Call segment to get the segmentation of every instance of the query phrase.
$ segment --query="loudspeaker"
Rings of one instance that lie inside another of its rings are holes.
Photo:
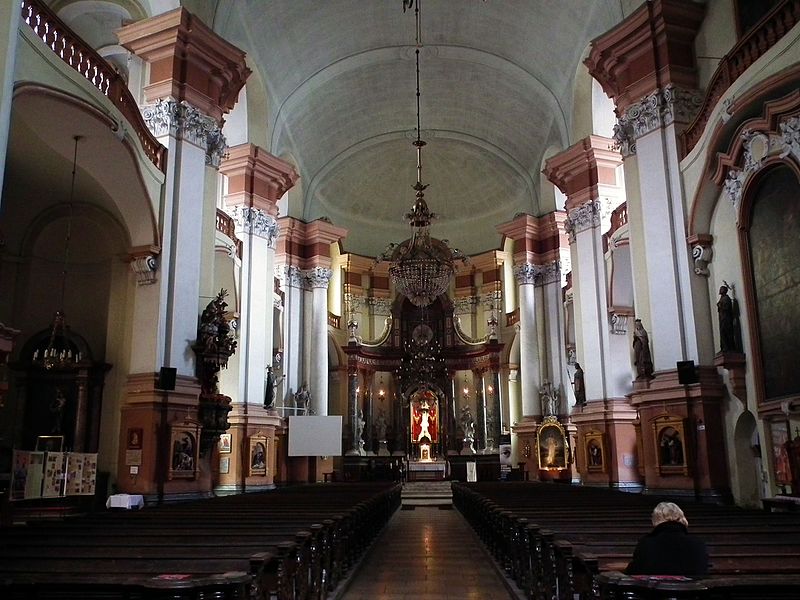
[[[163,367],[160,370],[156,387],[160,390],[170,391],[175,389],[177,368]]]
[[[679,383],[683,385],[698,383],[699,380],[695,366],[694,361],[691,360],[687,361],[677,361],[677,367]]]

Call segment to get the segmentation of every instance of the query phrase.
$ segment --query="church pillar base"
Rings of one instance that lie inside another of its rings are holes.
[[[216,449],[213,468],[217,478],[217,486],[221,489],[237,488],[241,491],[255,491],[259,489],[268,489],[274,486],[275,475],[280,458],[276,450],[276,430],[282,426],[282,419],[268,409],[256,404],[234,404],[228,418],[230,428],[227,432],[231,437],[230,453],[221,453]],[[263,462],[258,455],[263,450]]]
[[[635,390],[630,396],[632,406],[638,410],[641,424],[641,460],[644,468],[645,488],[646,492],[682,495],[715,501],[728,501],[731,497],[725,449],[725,437],[722,405],[726,389],[715,366],[698,366],[698,383],[685,385],[679,383],[677,370],[658,371],[645,389]]]
[[[520,461],[519,465],[524,471],[523,475],[526,480],[540,480],[540,473],[538,461],[538,455],[537,434],[541,419],[541,416],[525,416],[523,420],[512,426],[512,432],[517,435],[519,441],[520,455]]]
[[[584,485],[608,487],[630,488],[641,489],[641,478],[637,470],[636,459],[636,431],[634,425],[638,413],[624,397],[604,400],[592,401],[575,408],[571,418],[576,430],[573,458],[575,467]]]

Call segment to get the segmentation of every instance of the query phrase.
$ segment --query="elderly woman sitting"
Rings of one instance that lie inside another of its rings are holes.
[[[708,574],[708,555],[704,542],[689,535],[687,531],[688,523],[683,511],[673,502],[662,502],[657,505],[652,514],[652,521],[654,528],[651,532],[639,540],[634,552],[633,558],[625,570],[628,575],[667,575],[702,576]]]

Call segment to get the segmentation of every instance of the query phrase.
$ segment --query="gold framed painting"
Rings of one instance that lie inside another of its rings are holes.
[[[63,450],[64,436],[58,435],[48,435],[44,436],[37,436],[35,451],[54,452],[60,452]]]
[[[654,438],[656,461],[660,475],[689,475],[689,467],[688,452],[689,446],[687,442],[685,422],[683,418],[673,415],[663,415],[653,419],[652,423]]]
[[[181,423],[173,423],[170,427],[170,444],[169,479],[192,479],[196,478],[198,468],[200,432],[201,428],[198,422],[188,420]]]
[[[602,473],[606,472],[606,460],[607,454],[605,440],[605,434],[597,431],[589,431],[584,436],[585,462],[588,473],[597,472]]]
[[[228,433],[222,433],[219,438],[218,449],[220,454],[230,454],[232,451],[232,434]]]
[[[544,419],[537,432],[537,441],[539,465],[539,470],[565,470],[568,466],[569,446],[565,431],[563,427],[554,416],[549,416]]]
[[[268,437],[260,432],[249,437],[249,446],[248,459],[249,463],[248,476],[262,476],[267,474],[268,454]]]

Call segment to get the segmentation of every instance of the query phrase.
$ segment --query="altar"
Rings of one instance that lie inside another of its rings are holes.
[[[408,461],[408,471],[407,475],[408,481],[435,481],[447,479],[447,460],[430,460],[428,461]]]

